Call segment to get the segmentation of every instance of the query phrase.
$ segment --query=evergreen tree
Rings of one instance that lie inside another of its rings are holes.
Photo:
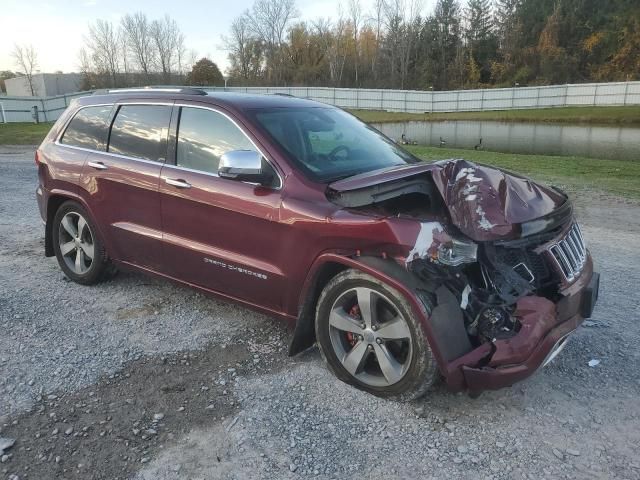
[[[466,19],[466,24],[465,35],[467,47],[470,51],[471,61],[468,65],[473,65],[475,75],[475,69],[478,69],[479,77],[477,81],[471,83],[489,83],[491,75],[491,62],[495,59],[497,46],[497,38],[494,32],[494,28],[491,7],[489,0],[469,0],[465,11]]]
[[[450,87],[450,77],[452,76],[457,84],[460,80],[459,75],[455,60],[459,57],[459,52],[461,41],[460,6],[456,0],[437,0],[433,18],[435,29],[435,42],[436,46],[435,67],[437,73],[434,82],[434,87],[440,90],[445,89]]]

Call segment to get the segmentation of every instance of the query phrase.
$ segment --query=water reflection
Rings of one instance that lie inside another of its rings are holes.
[[[476,147],[492,151],[532,154],[561,155],[570,155],[600,158],[627,160],[640,160],[640,128],[608,126],[570,125],[475,121],[415,122],[372,124],[392,139],[400,140],[403,133],[410,140],[422,145],[441,146],[441,141],[446,142],[445,146],[455,148],[472,148]]]

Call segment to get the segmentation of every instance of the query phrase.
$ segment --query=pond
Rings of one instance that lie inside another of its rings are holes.
[[[640,160],[640,128],[632,127],[528,123],[513,123],[486,121],[453,121],[431,122],[413,121],[397,123],[376,123],[372,125],[394,140],[399,141],[403,133],[406,138],[421,145],[440,146],[454,148],[474,148],[500,152],[547,155],[565,155],[624,160]]]

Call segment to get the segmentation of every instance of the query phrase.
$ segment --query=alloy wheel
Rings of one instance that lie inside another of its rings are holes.
[[[329,333],[333,350],[344,368],[354,377],[367,385],[377,387],[387,387],[402,380],[410,366],[413,352],[411,332],[406,320],[395,304],[378,291],[364,287],[355,287],[341,294],[334,303],[329,314]]]
[[[60,251],[66,265],[72,272],[78,275],[83,275],[89,270],[93,262],[95,252],[93,234],[89,225],[85,218],[77,212],[70,212],[65,215],[59,224],[58,239]]]

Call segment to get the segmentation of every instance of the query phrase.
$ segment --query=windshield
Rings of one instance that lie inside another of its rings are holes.
[[[313,180],[326,183],[350,176],[384,168],[413,163],[419,161],[377,131],[340,109],[317,107],[304,107],[302,108],[284,108],[256,109],[251,111],[254,118],[289,155],[294,162]]]

